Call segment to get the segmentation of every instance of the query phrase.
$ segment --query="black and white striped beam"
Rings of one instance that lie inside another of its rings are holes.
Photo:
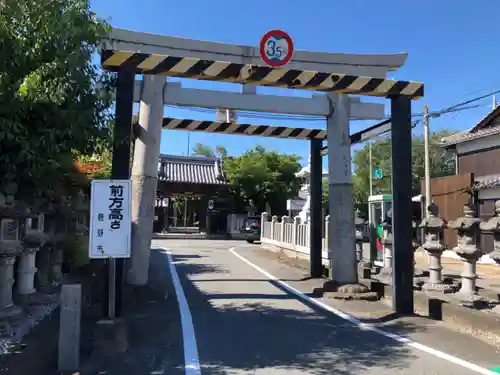
[[[104,49],[101,53],[101,63],[103,68],[110,71],[126,70],[141,74],[162,75],[196,79],[248,84],[262,86],[290,88],[318,91],[332,91],[340,93],[384,97],[402,95],[417,99],[424,95],[424,84],[419,82],[399,81],[387,79],[303,70],[299,70],[228,62],[222,61],[205,60],[197,58],[172,56],[117,50]]]
[[[199,132],[207,132],[212,133],[257,136],[290,139],[326,139],[327,135],[326,130],[303,128],[297,128],[278,126],[244,124],[228,123],[212,121],[202,121],[186,119],[170,118],[163,118],[163,128],[169,130],[179,130]]]

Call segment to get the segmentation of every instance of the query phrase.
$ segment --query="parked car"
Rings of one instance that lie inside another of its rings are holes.
[[[245,239],[248,243],[252,243],[255,241],[260,241],[261,230],[260,221],[260,217],[250,217],[245,220],[240,230],[241,233],[245,234]]]

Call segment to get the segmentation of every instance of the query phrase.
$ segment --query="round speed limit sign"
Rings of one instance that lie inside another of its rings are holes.
[[[263,36],[260,42],[260,58],[268,65],[275,67],[283,66],[288,63],[292,57],[294,50],[293,42],[290,36],[285,32],[281,30],[271,30]]]

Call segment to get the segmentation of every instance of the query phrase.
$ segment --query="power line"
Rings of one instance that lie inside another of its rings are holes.
[[[442,111],[438,111],[439,115],[451,112],[456,111],[456,109],[465,105],[484,99],[492,96],[498,93],[500,93],[500,89],[492,92],[488,94],[480,96],[474,98],[451,106],[441,110]],[[432,117],[432,112],[431,115]]]

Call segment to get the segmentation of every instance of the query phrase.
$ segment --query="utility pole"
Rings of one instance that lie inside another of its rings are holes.
[[[370,172],[369,179],[369,195],[372,196],[373,194],[373,175],[372,156],[372,145],[370,140],[368,144],[369,146],[369,168]]]
[[[424,126],[424,157],[425,179],[425,193],[426,207],[432,203],[432,199],[430,181],[430,166],[429,143],[429,117],[430,119],[429,110],[427,104],[424,107],[424,116],[423,120]],[[428,213],[426,208],[426,217],[428,217]]]

